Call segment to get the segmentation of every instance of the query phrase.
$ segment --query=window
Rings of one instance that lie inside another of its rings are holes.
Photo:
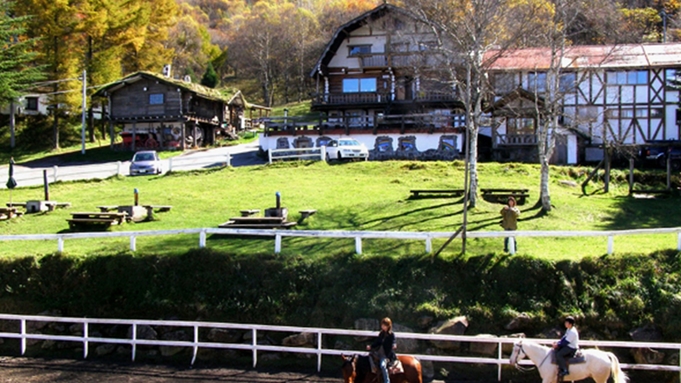
[[[38,111],[38,97],[25,97],[26,105],[25,109],[27,110],[34,111]]]
[[[507,118],[507,134],[534,134],[535,130],[534,119],[528,118]]]
[[[559,88],[561,92],[566,93],[573,93],[576,89],[576,73],[565,73],[561,74]]]
[[[496,73],[493,78],[495,91],[499,94],[504,94],[508,93],[512,91],[517,87],[516,78],[513,73]]]
[[[360,55],[371,54],[371,45],[356,45],[354,46],[350,46],[348,47],[349,51],[349,56],[355,56]]]
[[[149,104],[152,105],[159,105],[164,103],[164,94],[160,93],[162,94],[150,94],[149,97]]]
[[[537,72],[533,72],[528,74],[528,89],[533,92],[537,92],[541,93],[545,92],[546,88],[546,73]]]
[[[363,78],[361,79],[343,79],[343,92],[346,93],[372,92],[377,92],[377,82],[376,78]]]
[[[622,71],[618,72],[606,72],[606,83],[610,84],[623,85],[643,85],[648,83],[648,71]]]
[[[606,116],[610,118],[633,118],[634,116],[634,109],[630,109],[626,108],[628,109],[610,109],[606,111]]]

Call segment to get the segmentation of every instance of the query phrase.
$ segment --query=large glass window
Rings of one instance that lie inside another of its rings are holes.
[[[371,92],[377,92],[377,82],[376,78],[363,78],[361,79],[343,79],[343,92],[346,93]]]
[[[533,92],[536,91],[541,93],[546,91],[546,73],[538,72],[533,72],[528,74],[528,89]]]
[[[354,56],[358,55],[371,54],[371,45],[355,45],[353,46],[349,46],[349,56]]]
[[[149,104],[152,105],[156,105],[163,104],[164,102],[164,94],[160,93],[162,94],[150,94],[149,97]]]
[[[563,73],[560,77],[560,83],[559,87],[561,92],[566,93],[571,93],[575,91],[576,87],[576,73]]]
[[[627,85],[644,85],[648,83],[648,71],[621,71],[617,72],[606,72],[606,81],[608,84]]]

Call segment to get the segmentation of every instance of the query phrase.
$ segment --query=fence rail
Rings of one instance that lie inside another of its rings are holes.
[[[136,237],[151,236],[159,236],[183,234],[199,234],[199,248],[206,248],[206,239],[208,234],[245,236],[256,236],[275,237],[274,253],[280,254],[282,250],[282,238],[290,237],[344,238],[354,240],[356,254],[362,254],[362,240],[367,239],[420,240],[425,241],[425,252],[432,253],[432,239],[450,238],[454,232],[406,232],[384,231],[339,231],[239,229],[205,228],[150,231],[105,232],[95,232],[43,234],[1,235],[0,241],[20,241],[57,240],[58,252],[63,252],[65,240],[72,239],[99,238],[130,238],[130,251],[136,251]],[[677,250],[681,251],[681,227],[670,228],[645,229],[610,231],[514,231],[511,237],[607,237],[607,253],[611,255],[614,251],[614,237],[618,236],[662,234],[677,234]],[[508,231],[496,231],[482,232],[466,232],[467,238],[504,238],[510,236]],[[515,253],[514,241],[511,240],[510,252]]]
[[[191,366],[195,363],[199,349],[227,349],[251,351],[253,360],[253,368],[257,367],[259,353],[266,352],[299,353],[317,355],[317,371],[321,371],[323,356],[358,353],[366,351],[330,348],[325,348],[324,336],[335,335],[358,337],[375,337],[375,332],[356,330],[307,327],[279,326],[214,322],[111,319],[62,317],[0,314],[0,321],[19,321],[18,332],[0,331],[0,338],[20,340],[20,351],[23,356],[29,346],[27,340],[46,340],[82,343],[83,349],[83,358],[87,358],[92,344],[127,345],[131,347],[131,359],[135,362],[138,346],[186,347],[192,350]],[[496,357],[411,354],[422,361],[498,365],[498,381],[502,379],[502,366],[509,364],[508,357],[503,354],[503,344],[512,344],[517,338],[444,335],[401,332],[397,333],[398,339],[408,339],[444,342],[493,343],[497,344]],[[258,332],[309,333],[315,334],[315,348],[268,345],[257,344]],[[584,340],[579,343],[585,346],[620,348],[645,348],[675,350],[681,353],[681,343],[604,341],[588,341]],[[190,340],[174,340],[138,339],[138,330],[140,326],[161,326],[191,332]],[[249,343],[220,342],[204,340],[201,336],[201,329],[219,329],[240,330],[251,332],[251,339]],[[75,335],[54,335],[31,332],[28,323],[69,323],[75,325],[82,325],[82,331]],[[91,336],[91,325],[131,326],[130,338]],[[681,366],[621,363],[621,368],[626,369],[681,372]],[[550,344],[553,340],[541,339],[529,339],[540,344]],[[520,364],[531,365],[530,360],[522,360]]]
[[[322,161],[326,160],[326,147],[324,146],[314,148],[301,148],[279,149],[272,149],[268,150],[268,160],[271,165],[274,160],[291,159],[304,159],[311,160],[318,159]]]
[[[114,163],[100,164],[93,164],[85,166],[54,166],[50,168],[24,169],[20,171],[15,170],[14,177],[19,186],[34,186],[43,184],[43,171],[47,172],[48,182],[53,183],[59,181],[73,181],[87,179],[102,179],[118,175],[128,175],[129,161],[119,161]],[[169,171],[190,170],[198,167],[219,166],[231,166],[231,153],[217,155],[189,156],[172,157],[162,161],[164,170]],[[0,182],[0,188],[6,188],[4,182]]]

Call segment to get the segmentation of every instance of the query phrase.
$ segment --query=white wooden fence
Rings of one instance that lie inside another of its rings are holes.
[[[278,254],[282,251],[282,237],[291,237],[346,238],[355,242],[355,250],[357,254],[362,254],[362,240],[367,239],[412,240],[423,240],[425,244],[425,252],[432,253],[432,240],[438,238],[450,238],[453,232],[412,232],[378,231],[331,231],[309,230],[279,230],[245,229],[199,228],[193,229],[184,229],[149,231],[107,232],[95,232],[43,234],[1,235],[0,241],[24,241],[57,240],[57,251],[64,252],[65,240],[70,240],[90,238],[130,238],[130,251],[136,251],[136,245],[137,237],[152,236],[160,236],[184,234],[199,234],[199,248],[206,248],[206,239],[208,234],[275,237],[274,252]],[[615,236],[677,234],[676,248],[681,251],[681,227],[670,228],[645,229],[610,231],[515,231],[511,233],[515,237],[607,237],[607,253],[611,255],[614,251],[614,240]],[[510,235],[509,231],[476,231],[466,233],[468,238],[504,238]],[[514,250],[512,245],[510,250]]]
[[[73,342],[82,344],[83,358],[87,358],[92,344],[125,345],[130,346],[132,362],[136,359],[138,346],[151,346],[182,347],[191,349],[192,355],[190,364],[194,365],[199,349],[227,349],[251,351],[253,360],[253,368],[257,367],[259,353],[293,353],[317,355],[317,370],[321,371],[323,356],[334,356],[365,352],[365,350],[355,350],[328,348],[324,347],[324,337],[329,335],[359,337],[374,337],[376,332],[342,329],[332,329],[308,327],[278,326],[213,322],[81,318],[0,314],[0,321],[18,322],[18,331],[14,332],[6,331],[0,332],[0,338],[20,340],[20,349],[22,356],[26,353],[29,340],[50,340],[60,342]],[[496,343],[496,357],[411,354],[422,361],[498,365],[498,381],[502,379],[502,366],[509,364],[508,355],[503,353],[503,345],[515,342],[515,338],[444,335],[398,332],[396,338],[444,342]],[[303,333],[315,333],[316,344],[314,348],[257,344],[258,332]],[[681,343],[604,341],[591,341],[581,340],[580,345],[591,347],[628,348],[670,350],[681,353]],[[138,339],[138,330],[139,326],[160,326],[191,332],[191,340],[184,341],[176,340]],[[199,335],[206,329],[223,329],[247,331],[251,333],[250,341],[246,343],[230,343],[210,341]],[[29,330],[40,322],[45,324],[54,323],[65,323],[82,326],[81,330],[69,335],[51,335]],[[92,336],[91,325],[114,325],[131,327],[130,338]],[[681,366],[621,363],[623,369],[681,372]],[[555,340],[539,339],[529,339],[540,344],[549,344]],[[520,364],[531,365],[530,360],[522,360]]]
[[[318,159],[325,162],[326,156],[326,149],[325,145],[320,147],[312,148],[302,148],[280,149],[272,149],[268,150],[268,162],[271,164],[273,160],[288,159],[301,159],[314,160]]]

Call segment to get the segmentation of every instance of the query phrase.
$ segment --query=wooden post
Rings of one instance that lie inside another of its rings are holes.
[[[630,197],[633,193],[634,183],[634,158],[630,158],[629,161],[629,195]]]
[[[671,147],[667,147],[666,166],[666,188],[668,191],[671,190]]]
[[[136,150],[136,121],[133,122],[133,123],[131,148],[133,152]]]
[[[10,125],[10,148],[14,149],[15,145],[15,107],[14,100],[13,98],[10,102],[9,127]]]
[[[604,151],[605,156],[604,161],[605,159],[605,164],[604,185],[604,192],[607,193],[609,192],[610,175],[611,163],[610,152],[609,148],[606,147]]]

